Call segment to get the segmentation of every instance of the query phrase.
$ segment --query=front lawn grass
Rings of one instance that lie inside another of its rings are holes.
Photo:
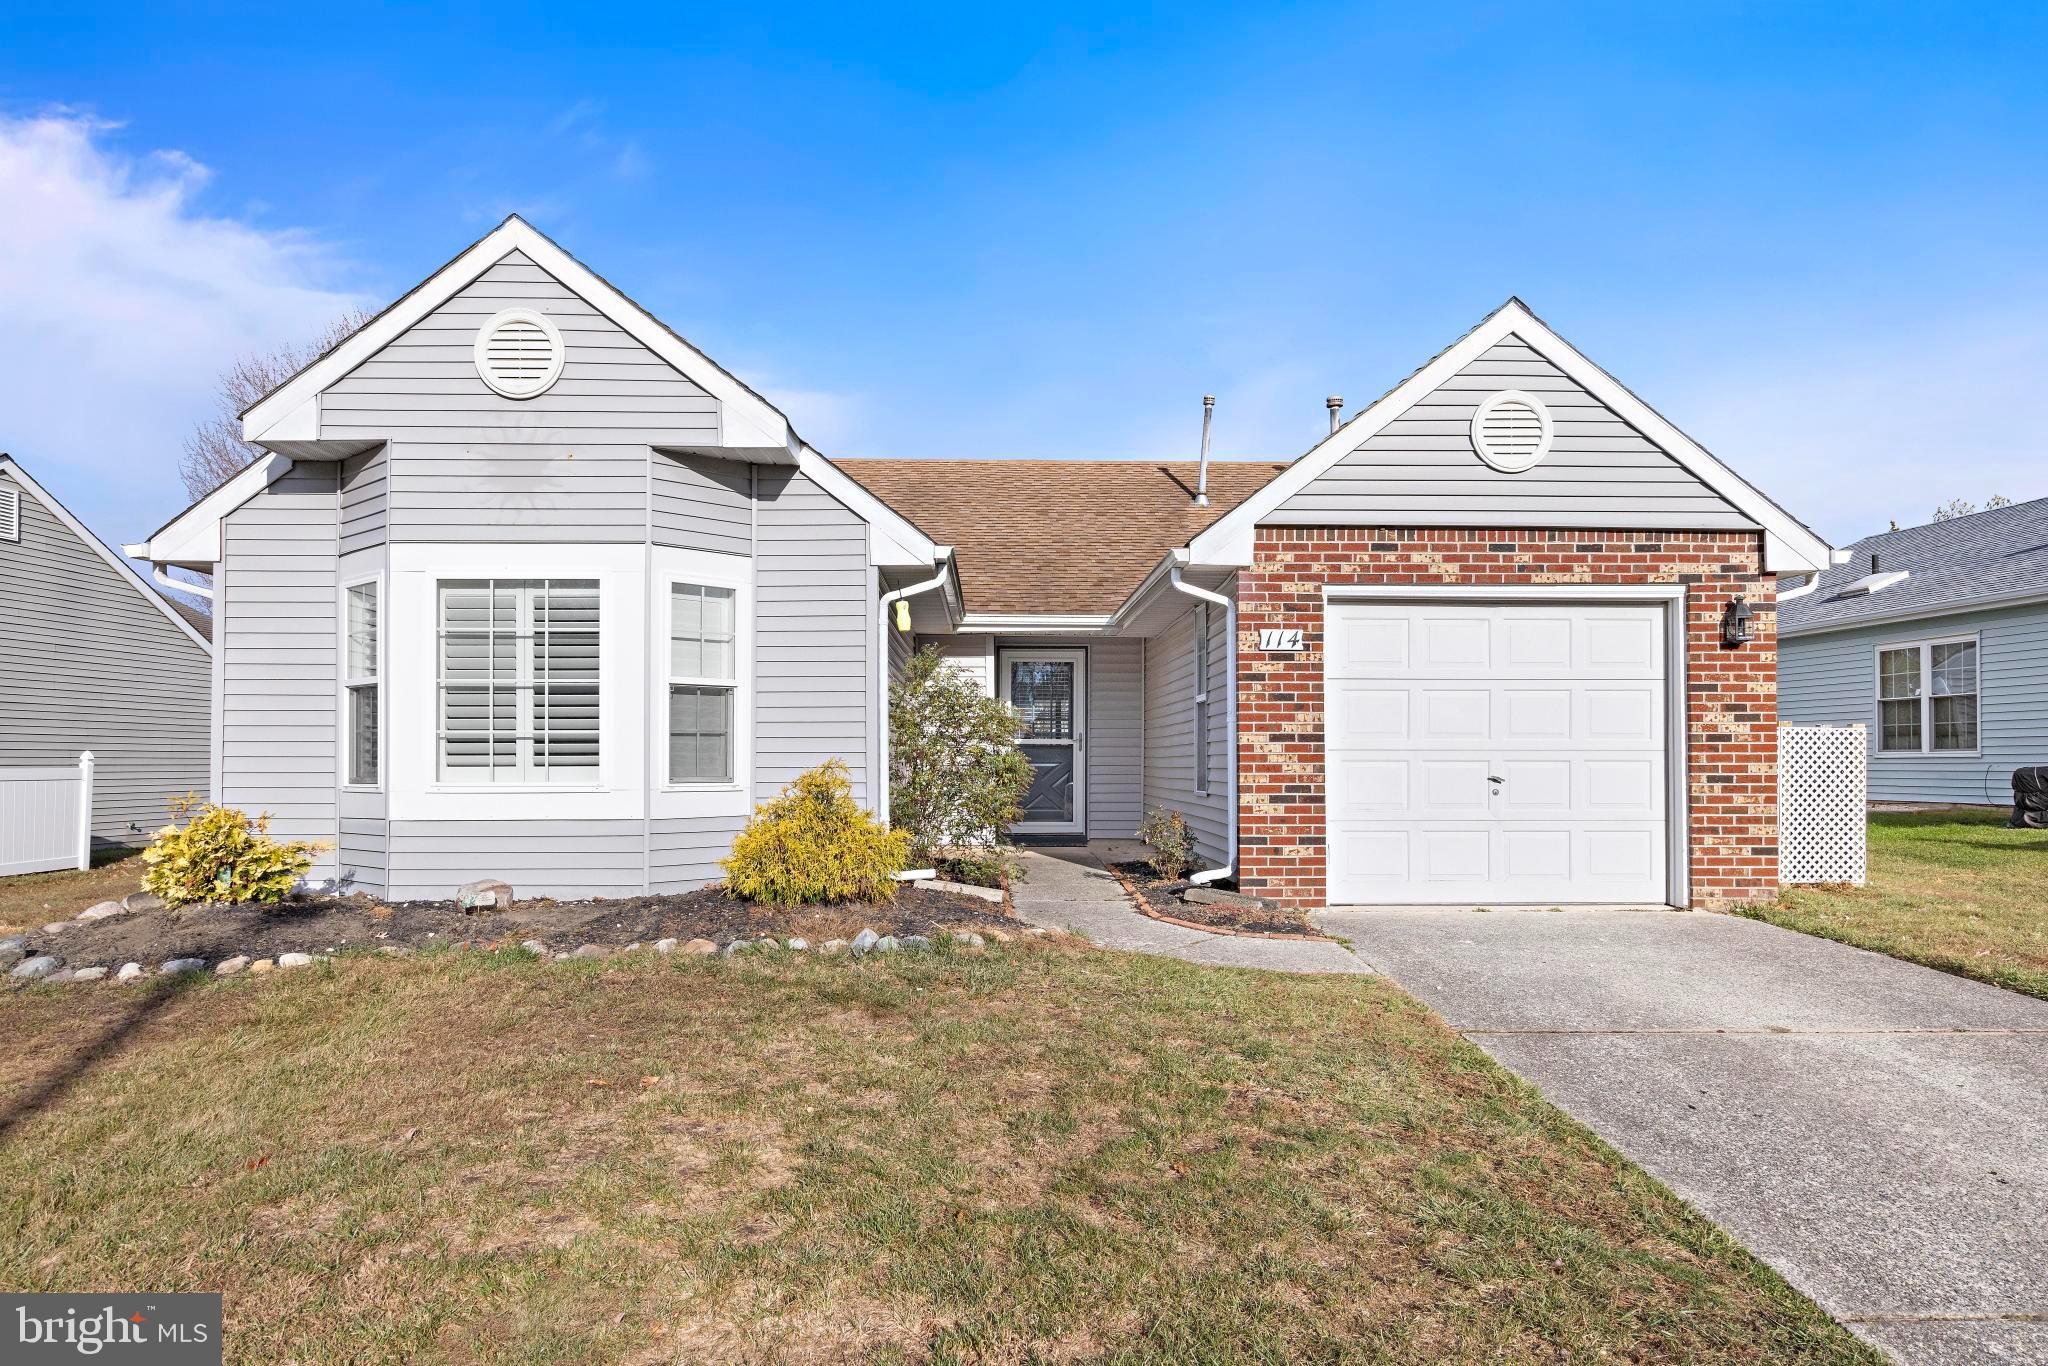
[[[349,959],[263,978],[160,980],[143,988],[35,987],[0,998],[0,1284],[14,1290],[203,1289],[224,1291],[230,1361],[1170,1360],[1873,1361],[1878,1359],[1727,1238],[1385,982],[1215,970],[1051,940],[851,961],[785,954],[551,963],[474,952]]]
[[[78,912],[102,900],[116,900],[141,889],[146,866],[140,854],[127,850],[94,851],[90,870],[68,870],[0,877],[0,936],[71,918]]]
[[[1748,910],[1756,918],[2048,999],[2048,831],[2007,829],[2003,812],[1957,808],[1939,811],[1875,813],[1870,817],[1868,882],[1863,888],[1787,888],[1777,903]]]

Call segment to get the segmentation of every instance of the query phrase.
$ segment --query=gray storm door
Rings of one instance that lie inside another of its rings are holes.
[[[1000,696],[1021,713],[1020,747],[1033,769],[1033,779],[1024,800],[1024,817],[1012,828],[1019,834],[1079,833],[1085,831],[1085,736],[1086,656],[1084,650],[1004,650],[999,657]]]

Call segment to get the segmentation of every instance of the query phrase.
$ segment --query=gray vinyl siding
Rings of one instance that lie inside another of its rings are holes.
[[[689,891],[724,878],[719,863],[729,852],[732,841],[745,825],[745,817],[656,818],[650,823],[648,867],[651,890],[660,894]]]
[[[220,718],[220,800],[227,805],[273,816],[273,837],[336,841],[338,831],[339,684],[338,617],[338,465],[301,462],[264,492],[228,515],[223,525],[224,568],[217,585],[216,647],[222,654],[222,708]],[[321,876],[336,865],[331,853],[315,867]]]
[[[635,895],[644,891],[645,826],[640,819],[395,821],[389,824],[390,896],[394,901],[449,898],[462,883],[493,876],[510,882],[519,898],[544,897],[571,899]]]
[[[1779,645],[1779,713],[1785,723],[1862,723],[1871,729],[1870,795],[1873,800],[2005,804],[2011,801],[2011,772],[2015,767],[2048,764],[2048,605],[2034,605],[1786,638]],[[1971,634],[1979,635],[1980,755],[1876,754],[1875,656],[1880,647]]]
[[[720,418],[716,400],[522,254],[515,251],[321,394],[322,439],[389,441],[387,519],[389,540],[443,542],[639,543],[646,537],[650,446],[716,442]],[[473,364],[473,339],[491,315],[510,307],[532,308],[551,318],[563,335],[566,360],[558,382],[538,397],[513,401],[485,386]]]
[[[70,766],[85,749],[95,754],[92,831],[97,840],[134,846],[170,820],[169,802],[190,791],[205,795],[209,787],[211,657],[131,581],[120,574],[33,495],[0,471],[0,483],[19,488],[20,540],[0,542],[0,767]]]
[[[740,555],[751,555],[753,534],[751,496],[752,468],[745,463],[698,456],[676,456],[654,451],[651,456],[652,532],[654,543]]]
[[[1078,644],[1085,652],[1085,747],[1086,827],[1090,839],[1130,839],[1142,817],[1144,804],[1145,672],[1145,642],[1139,639],[1091,639]],[[1003,637],[997,642],[998,652],[1014,650],[1078,648],[1074,639]]]
[[[1221,864],[1228,855],[1231,814],[1228,809],[1229,703],[1232,683],[1227,674],[1226,611],[1219,607],[1210,611],[1210,689],[1207,793],[1196,792],[1194,670],[1197,613],[1193,606],[1162,633],[1144,641],[1143,802],[1147,811],[1157,808],[1179,811],[1186,817],[1201,860],[1211,866]]]
[[[340,477],[339,549],[345,555],[385,545],[388,498],[389,447],[380,446],[373,450],[342,462]]]
[[[858,799],[869,802],[870,727],[875,706],[876,630],[879,608],[865,522],[807,478],[787,467],[761,467],[756,477],[756,636],[754,789],[756,801],[772,798],[791,779],[831,756],[845,760]]]
[[[1269,525],[1512,526],[1748,529],[1756,525],[1654,443],[1515,336],[1493,346],[1261,521]],[[1478,404],[1491,393],[1513,389],[1531,392],[1550,408],[1554,421],[1553,449],[1538,466],[1519,474],[1502,473],[1485,464],[1471,446],[1470,425]]]

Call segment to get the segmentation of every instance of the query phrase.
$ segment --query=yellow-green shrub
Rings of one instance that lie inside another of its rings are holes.
[[[853,799],[847,768],[836,758],[798,777],[773,800],[758,807],[722,864],[730,893],[749,900],[775,904],[805,904],[853,901],[886,902],[895,897],[894,873],[903,869],[908,856],[908,836],[888,829]]]
[[[148,865],[143,884],[172,908],[196,902],[281,902],[310,868],[316,855],[331,846],[315,842],[281,842],[268,838],[269,815],[252,818],[242,811],[210,804],[202,805],[190,796],[174,804],[174,814],[191,816],[182,827],[174,823],[158,831],[143,857]]]

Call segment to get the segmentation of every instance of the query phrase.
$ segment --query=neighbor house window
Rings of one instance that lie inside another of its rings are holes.
[[[379,593],[375,581],[351,586],[345,592],[346,638],[344,687],[346,696],[346,753],[347,783],[359,786],[376,786],[379,781],[379,683],[381,671],[379,648]]]
[[[737,692],[736,593],[732,588],[677,582],[670,586],[669,750],[668,781],[672,784],[730,783],[734,777],[733,724]]]
[[[448,783],[567,784],[595,785],[599,777],[599,593],[596,581],[585,579],[478,579],[442,581],[438,586],[438,742],[440,779]]]
[[[1979,746],[1979,688],[1978,641],[1970,638],[1879,648],[1877,658],[1878,749],[1882,753],[1974,752]]]
[[[1205,796],[1209,791],[1210,649],[1210,608],[1206,603],[1195,608],[1194,674],[1195,686],[1194,736],[1194,792]]]

